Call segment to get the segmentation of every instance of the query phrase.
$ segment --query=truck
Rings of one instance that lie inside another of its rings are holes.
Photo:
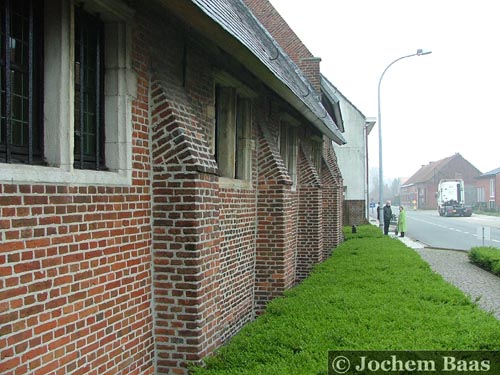
[[[463,179],[441,179],[438,185],[438,191],[436,195],[438,205],[437,209],[440,216],[461,216],[470,217],[472,214],[472,207],[465,204],[464,183]]]

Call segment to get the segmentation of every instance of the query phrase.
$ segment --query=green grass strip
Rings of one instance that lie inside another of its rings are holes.
[[[192,374],[264,374],[268,375],[297,374],[327,374],[327,350],[500,350],[500,322],[490,314],[481,310],[464,294],[432,271],[419,255],[396,239],[381,236],[377,227],[371,238],[368,233],[373,227],[358,227],[358,233],[351,236],[349,227],[345,232],[351,239],[336,248],[332,257],[316,267],[312,275],[301,284],[286,293],[285,297],[271,301],[264,315],[245,327],[227,344],[206,360],[206,368],[192,368]]]
[[[489,271],[498,276],[500,276],[500,249],[492,247],[472,247],[468,255],[471,262],[488,271]]]

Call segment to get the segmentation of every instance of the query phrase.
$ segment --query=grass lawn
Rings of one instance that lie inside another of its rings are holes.
[[[327,350],[500,350],[500,322],[491,315],[481,310],[459,290],[431,271],[430,267],[413,251],[396,239],[381,236],[377,228],[369,226],[360,226],[357,234],[350,234],[351,228],[345,230],[347,241],[335,249],[332,257],[317,267],[311,276],[298,286],[287,292],[285,297],[272,301],[263,315],[247,326],[213,356],[207,359],[205,368],[192,368],[192,374],[277,374],[318,375],[327,373]]]

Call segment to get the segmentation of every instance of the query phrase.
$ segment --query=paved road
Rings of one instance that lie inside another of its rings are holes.
[[[468,218],[464,217],[442,217],[438,215],[436,211],[415,211],[407,210],[408,234],[411,238],[415,239],[424,243],[431,247],[467,250],[475,246],[483,246],[482,231],[485,227],[485,233],[490,232],[490,241],[486,238],[484,245],[496,247],[500,248],[500,218],[483,215],[474,215]]]

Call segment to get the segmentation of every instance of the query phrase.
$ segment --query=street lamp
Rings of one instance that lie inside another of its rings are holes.
[[[382,213],[383,201],[383,189],[384,185],[383,180],[382,147],[382,122],[381,117],[380,94],[380,89],[382,80],[386,72],[392,65],[401,60],[407,58],[415,56],[427,55],[433,52],[431,51],[427,51],[422,49],[418,49],[415,53],[408,55],[403,56],[398,58],[390,63],[384,70],[381,75],[378,84],[378,124],[379,146],[379,211],[379,219],[380,217],[379,226],[383,228],[383,217]]]

